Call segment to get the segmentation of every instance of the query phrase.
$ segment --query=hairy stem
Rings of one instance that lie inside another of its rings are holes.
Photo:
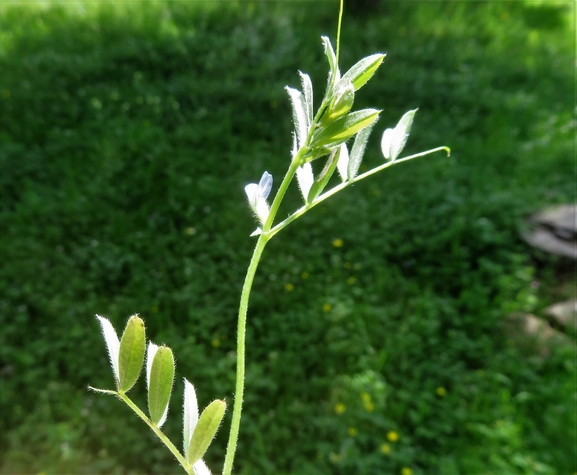
[[[265,234],[261,234],[255,247],[246,275],[242,291],[239,309],[237,333],[237,360],[236,383],[231,427],[229,437],[223,469],[223,475],[231,475],[235,453],[237,446],[240,424],[243,400],[245,376],[245,346],[247,314],[250,294],[255,274],[261,257],[269,237]]]
[[[314,202],[307,203],[281,222],[268,231],[267,235],[270,239],[286,226],[312,208],[343,189],[352,184],[362,180],[376,173],[396,164],[440,151],[444,151],[449,155],[451,150],[447,147],[442,146],[423,152],[385,163],[358,176],[351,180],[346,181],[315,198]]]
[[[187,463],[183,456],[179,451],[163,432],[162,432],[158,426],[154,425],[151,421],[130,398],[123,393],[118,392],[114,392],[115,395],[123,401],[146,423],[165,445],[175,457],[180,464],[189,475],[194,475],[191,465]]]

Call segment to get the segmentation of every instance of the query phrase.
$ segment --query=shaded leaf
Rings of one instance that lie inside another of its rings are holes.
[[[125,392],[132,388],[136,382],[140,374],[143,365],[146,346],[145,330],[144,321],[134,314],[128,321],[120,343],[119,354],[119,374],[118,387],[119,391]]]
[[[161,346],[155,353],[150,372],[148,392],[148,402],[151,421],[159,427],[165,422],[168,410],[169,402],[174,380],[175,364],[172,350],[165,346]]]
[[[188,462],[193,464],[203,457],[214,437],[224,416],[226,405],[225,401],[221,400],[216,400],[207,406],[201,415],[191,440],[188,452]]]

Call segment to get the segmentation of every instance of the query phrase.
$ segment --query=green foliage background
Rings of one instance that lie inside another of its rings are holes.
[[[525,216],[543,205],[574,201],[573,51],[575,10],[574,3],[444,2],[387,2],[368,15],[345,13],[341,62],[344,70],[363,56],[382,50],[389,53],[377,76],[359,93],[355,106],[384,108],[365,160],[368,167],[381,162],[377,137],[407,110],[419,107],[406,154],[445,144],[453,148],[451,157],[433,156],[396,167],[346,191],[293,224],[269,245],[258,273],[249,313],[247,394],[236,467],[242,474],[400,474],[404,467],[416,474],[566,474],[576,471],[575,348],[570,343],[552,349],[548,357],[510,337],[501,324],[512,311],[539,312],[550,303],[574,291],[557,280],[555,262],[531,251],[519,236]],[[237,3],[154,2],[74,3],[5,4],[0,5],[0,258],[0,473],[178,473],[178,466],[142,424],[119,402],[87,392],[86,386],[111,387],[112,377],[94,313],[106,315],[120,331],[129,315],[137,312],[146,320],[149,338],[174,348],[180,374],[195,383],[202,407],[215,398],[233,398],[236,311],[255,226],[245,202],[243,187],[267,170],[279,181],[289,162],[292,124],[284,85],[298,86],[298,68],[312,75],[318,100],[327,77],[319,36],[336,37],[336,2]],[[166,431],[179,441],[182,382],[177,381]],[[221,468],[227,424],[206,457],[215,474]],[[133,396],[144,407],[144,382],[139,381]],[[286,213],[300,202],[295,189],[286,202]]]

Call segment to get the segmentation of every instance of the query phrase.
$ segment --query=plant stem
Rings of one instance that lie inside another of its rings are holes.
[[[187,463],[183,456],[179,451],[163,432],[161,431],[159,427],[153,424],[150,420],[138,407],[134,402],[123,393],[117,392],[113,392],[116,396],[126,403],[152,430],[172,453],[188,475],[193,475],[194,473],[191,465]]]
[[[352,184],[362,180],[374,174],[398,163],[410,160],[414,158],[420,157],[439,151],[446,151],[449,156],[450,152],[450,149],[446,147],[442,146],[423,152],[385,163],[358,176],[353,179],[340,184],[319,196],[311,203],[307,203],[281,222],[268,231],[267,235],[269,239],[278,233],[282,229],[312,208],[343,189]]]
[[[340,0],[339,16],[338,21],[337,34],[336,47],[337,45],[336,52],[336,60],[337,66],[338,68],[339,58],[340,48],[340,44],[341,26],[343,13],[344,5],[344,0]]]
[[[255,274],[261,257],[269,237],[267,234],[261,234],[256,245],[248,268],[243,287],[240,302],[238,318],[237,337],[237,360],[236,383],[231,427],[223,469],[223,475],[231,475],[233,463],[238,440],[243,400],[245,375],[245,345],[247,313],[250,294]]]

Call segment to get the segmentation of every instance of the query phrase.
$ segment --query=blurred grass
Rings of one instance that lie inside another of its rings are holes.
[[[573,3],[386,2],[374,14],[344,16],[342,62],[344,70],[364,55],[383,50],[389,53],[379,73],[359,94],[354,107],[384,107],[378,130],[394,124],[405,110],[420,107],[406,153],[445,144],[453,148],[451,157],[436,156],[400,166],[354,187],[307,215],[270,244],[258,274],[249,315],[247,392],[237,466],[240,474],[400,473],[405,466],[416,474],[554,474],[575,472],[575,353],[570,344],[554,348],[546,359],[534,347],[516,344],[500,325],[511,311],[540,312],[556,294],[555,262],[530,250],[519,237],[523,217],[543,205],[575,200],[573,95]],[[138,311],[147,323],[149,336],[174,348],[180,374],[196,384],[202,406],[217,397],[233,398],[235,317],[240,288],[251,250],[253,223],[244,200],[243,186],[268,170],[279,181],[288,164],[292,125],[284,85],[298,86],[297,69],[312,74],[317,100],[327,77],[319,36],[335,36],[335,3],[154,2],[2,4],[0,19],[0,228],[0,473],[178,473],[178,468],[150,433],[117,402],[86,392],[86,384],[107,388],[112,382],[94,313],[107,315],[120,329],[129,315]],[[178,441],[181,384],[178,380],[166,431]],[[223,429],[207,459],[216,473],[222,460],[227,432]],[[367,167],[380,162],[376,136],[369,144]],[[293,189],[285,211],[298,204],[298,193]],[[144,405],[142,382],[134,396]]]

